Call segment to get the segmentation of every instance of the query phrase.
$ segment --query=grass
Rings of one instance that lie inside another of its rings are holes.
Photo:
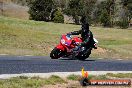
[[[100,75],[98,76],[92,76],[91,79],[96,80],[104,80],[109,79],[109,77],[108,79],[106,75]]]
[[[97,79],[95,80],[101,79],[99,80],[109,79],[105,76],[107,75],[102,75],[96,76],[94,75],[90,75],[89,74],[88,79]],[[70,75],[66,78],[69,80],[71,80],[76,81],[81,80],[82,77],[80,75],[76,75],[72,74],[74,75]]]
[[[81,76],[79,75],[69,75],[65,80],[61,78],[58,76],[53,75],[48,78],[32,77],[21,76],[19,77],[15,77],[8,79],[0,79],[0,88],[44,88],[42,87],[48,85],[52,85],[53,86],[51,87],[55,87],[53,85],[59,84],[61,84],[63,87],[63,84],[68,84],[68,82],[73,82],[74,84],[74,81],[79,81],[80,78],[81,80]],[[127,74],[120,73],[116,74],[110,73],[105,74],[107,75],[98,75],[100,76],[93,75],[89,75],[88,79],[89,78],[91,80],[104,80],[109,79],[108,76],[110,77],[123,78],[132,78],[132,73],[125,73]]]
[[[67,83],[67,82],[58,76],[52,75],[51,77],[45,80],[45,84],[48,84],[46,85],[50,84],[54,85],[58,83],[62,84],[63,83]]]
[[[94,75],[90,75],[89,74],[88,79],[92,80],[90,79],[95,80],[102,80],[111,79],[109,77],[123,78],[132,78],[132,73],[119,73],[115,74],[111,73],[108,73],[104,75],[97,75],[99,76]],[[80,75],[76,75],[72,74],[73,75],[70,75],[66,78],[69,80],[77,81],[81,79],[82,77]]]
[[[19,19],[6,17],[0,16],[0,54],[19,55],[31,55],[40,56],[49,55],[50,51],[59,43],[59,41],[61,34],[63,34],[80,29],[80,25],[64,24],[54,23],[50,22],[46,22],[27,20],[21,20]],[[97,58],[95,57],[108,58],[124,58],[131,59],[132,55],[132,30],[120,30],[116,28],[108,28],[94,27],[90,27],[91,30],[96,38],[98,39],[99,43],[99,47],[97,50],[93,50],[91,57]]]
[[[121,78],[132,78],[132,73],[124,73],[126,74],[122,73],[115,74],[111,73],[107,73],[106,76],[114,77]]]
[[[71,76],[70,74],[67,78],[68,80],[72,80],[76,81],[80,79],[78,78],[82,77],[80,75],[76,75],[72,74]]]
[[[0,80],[0,88],[40,88],[45,85],[54,85],[58,83],[59,84],[66,83],[66,81],[61,78],[57,76],[52,75],[52,76],[46,79],[41,78],[37,77],[30,78],[28,77],[21,77],[23,76],[19,77],[16,77],[9,79]]]

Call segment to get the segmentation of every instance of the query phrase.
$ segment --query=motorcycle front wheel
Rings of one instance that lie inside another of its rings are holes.
[[[59,49],[55,48],[51,51],[50,55],[51,59],[57,59],[61,57],[62,55],[63,57],[63,52]]]

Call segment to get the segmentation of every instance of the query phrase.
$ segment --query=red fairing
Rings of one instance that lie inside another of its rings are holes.
[[[83,40],[79,37],[74,37],[73,40],[78,43],[81,43],[82,41]]]
[[[70,52],[72,48],[76,47],[74,46],[76,45],[71,42],[75,41],[77,43],[81,43],[82,41],[80,37],[77,37],[69,38],[65,35],[62,35],[61,39],[60,44],[56,46],[56,48],[61,50],[64,51]]]
[[[60,44],[56,46],[56,48],[61,50],[64,51],[65,51],[65,47],[62,45]]]

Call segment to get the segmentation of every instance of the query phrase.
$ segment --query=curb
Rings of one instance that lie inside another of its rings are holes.
[[[44,73],[29,73],[15,74],[2,74],[0,75],[0,79],[8,79],[14,77],[24,76],[29,77],[36,77],[47,78],[53,75],[59,76],[60,77],[65,78],[70,75],[74,75],[72,74],[77,75],[82,75],[81,71],[77,72],[58,72]],[[88,71],[87,70],[88,74],[93,75],[98,75],[96,76],[100,75],[104,75],[108,73],[113,73],[114,74],[121,73],[125,73],[123,74],[128,73],[132,73],[132,71]]]

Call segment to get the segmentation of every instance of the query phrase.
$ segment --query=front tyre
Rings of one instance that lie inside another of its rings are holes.
[[[60,58],[63,54],[63,52],[59,49],[55,48],[51,51],[50,55],[51,59],[56,59]]]

